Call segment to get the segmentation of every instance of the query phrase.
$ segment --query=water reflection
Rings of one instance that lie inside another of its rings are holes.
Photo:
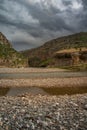
[[[51,95],[63,95],[68,94],[69,95],[80,94],[87,93],[87,86],[82,86],[84,87],[61,87],[47,88],[43,88],[43,90],[47,93]]]
[[[15,96],[27,93],[35,95],[39,94],[46,95],[47,94],[43,89],[36,87],[22,87],[18,88],[10,88],[10,89],[7,93],[6,95],[9,96]]]
[[[0,96],[4,96],[9,92],[10,88],[0,88]]]
[[[67,95],[80,94],[87,93],[87,86],[83,87],[62,87],[64,88],[59,87],[47,88],[31,87],[27,87],[13,88],[0,88],[0,96],[16,96],[27,93],[35,95],[39,94],[44,95],[62,95],[69,94]]]

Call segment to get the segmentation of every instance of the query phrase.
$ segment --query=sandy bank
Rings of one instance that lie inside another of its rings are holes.
[[[33,86],[44,87],[65,87],[63,86],[68,87],[72,87],[76,86],[74,87],[79,86],[87,86],[87,77],[76,77],[74,78],[54,78],[40,79],[0,79],[0,87],[29,87]]]

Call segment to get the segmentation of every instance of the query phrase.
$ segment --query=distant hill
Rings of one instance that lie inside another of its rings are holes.
[[[25,59],[25,57],[21,54],[12,48],[12,46],[10,42],[11,41],[7,41],[9,40],[0,32],[0,67],[25,67],[27,64],[27,59]]]
[[[52,40],[47,42],[41,46],[40,47],[29,50],[23,51],[22,52],[23,55],[29,58],[29,62],[30,66],[38,66],[36,67],[41,66],[56,66],[54,65],[55,63],[57,67],[58,63],[59,60],[54,58],[55,53],[61,50],[70,49],[75,48],[75,49],[79,48],[79,49],[84,47],[87,48],[87,32],[80,32],[82,33],[72,34],[74,35],[65,36],[58,38]],[[54,62],[58,61],[57,62],[57,63]],[[63,58],[62,61],[63,63]]]

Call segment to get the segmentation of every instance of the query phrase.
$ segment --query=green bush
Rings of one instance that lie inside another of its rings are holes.
[[[46,60],[45,60],[40,63],[40,67],[47,67],[52,61],[52,59],[48,59]]]
[[[30,67],[39,67],[40,63],[41,63],[41,59],[38,57],[31,57],[30,59],[29,57],[28,63]]]

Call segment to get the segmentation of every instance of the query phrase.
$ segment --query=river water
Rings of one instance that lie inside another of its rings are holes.
[[[32,87],[27,87],[13,88],[0,88],[0,96],[18,96],[26,93],[35,95],[39,94],[44,95],[62,95],[69,94],[67,95],[80,94],[87,93],[87,86],[82,86],[84,87],[62,87],[64,88],[60,87],[47,88],[45,87],[46,88]]]
[[[0,79],[19,79],[24,78],[22,79],[32,78],[30,79],[35,78],[33,79],[38,78],[62,78],[67,77],[65,78],[76,77],[87,77],[87,72],[49,72],[43,73],[45,72],[41,73],[43,72],[36,72],[32,73],[0,73]]]

